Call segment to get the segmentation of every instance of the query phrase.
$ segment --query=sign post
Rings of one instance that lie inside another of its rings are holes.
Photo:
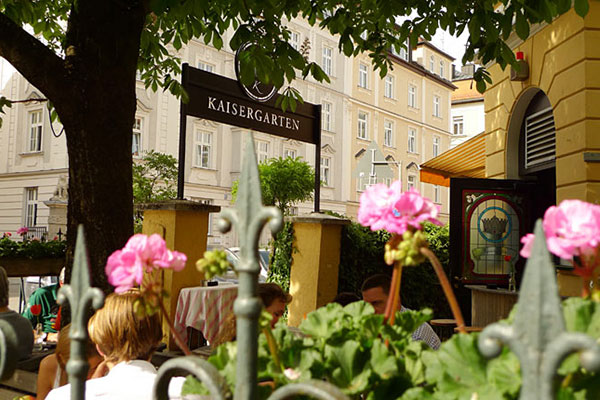
[[[275,105],[280,95],[276,95],[263,102],[259,102],[249,97],[241,87],[238,81],[191,67],[187,64],[183,64],[182,73],[182,85],[189,95],[189,101],[186,105],[181,101],[179,156],[178,199],[183,199],[186,141],[187,115],[271,134],[308,143],[315,144],[315,172],[314,211],[319,213],[320,205],[320,184],[321,106],[308,103],[298,104],[295,112],[285,111]]]

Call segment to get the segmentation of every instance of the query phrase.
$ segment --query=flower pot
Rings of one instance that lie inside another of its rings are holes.
[[[65,264],[65,258],[41,258],[37,259],[4,257],[0,259],[0,265],[6,270],[8,277],[39,276],[46,276],[51,275],[58,276],[62,268]]]

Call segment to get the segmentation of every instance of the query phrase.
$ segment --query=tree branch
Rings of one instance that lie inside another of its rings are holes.
[[[48,97],[53,99],[56,104],[57,99],[70,96],[66,70],[64,66],[64,61],[45,45],[18,25],[4,14],[0,12],[0,57],[4,58],[22,75],[33,85],[40,90]]]

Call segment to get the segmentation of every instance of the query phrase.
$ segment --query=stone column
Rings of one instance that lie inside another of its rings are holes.
[[[173,321],[176,312],[177,302],[180,290],[185,287],[200,286],[204,275],[197,271],[195,265],[196,261],[201,258],[206,250],[209,217],[209,213],[219,211],[221,207],[202,204],[197,202],[184,200],[172,200],[164,202],[143,204],[138,207],[143,211],[144,218],[142,232],[148,235],[157,233],[164,238],[169,249],[185,253],[188,260],[184,269],[178,273],[171,270],[163,270],[163,286],[170,295],[166,300],[165,308]],[[167,337],[168,350],[177,349],[170,329],[163,319],[163,331]]]
[[[48,223],[48,227],[47,240],[53,240],[53,238],[58,236],[58,233],[60,229],[63,241],[66,237],[67,227],[67,209],[68,201],[64,200],[56,200],[52,198],[52,199],[43,202],[49,208]]]
[[[306,216],[292,217],[294,228],[294,247],[298,250],[292,254],[292,261],[290,277],[290,292],[294,298],[288,308],[289,312],[288,324],[292,326],[298,326],[306,314],[332,301],[337,294],[341,236],[342,227],[351,221],[319,213],[312,213]]]

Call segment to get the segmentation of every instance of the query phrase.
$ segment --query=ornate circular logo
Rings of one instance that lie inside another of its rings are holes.
[[[247,42],[238,49],[235,56],[235,71],[238,82],[247,96],[256,101],[261,102],[265,102],[271,99],[277,93],[277,88],[273,85],[261,83],[257,78],[252,85],[248,86],[243,84],[241,80],[240,65],[239,57],[241,52],[252,46],[257,45],[253,42]]]

